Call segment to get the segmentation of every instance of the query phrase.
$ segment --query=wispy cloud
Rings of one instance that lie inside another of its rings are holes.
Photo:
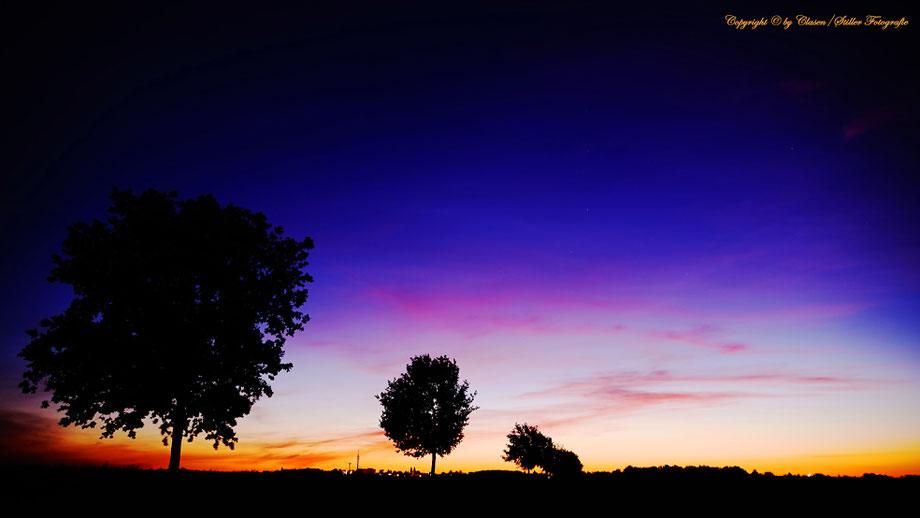
[[[622,321],[636,315],[714,321],[752,321],[825,319],[851,315],[870,306],[867,302],[800,303],[774,303],[759,307],[748,307],[746,298],[732,304],[726,303],[716,308],[702,308],[685,302],[680,298],[659,296],[658,300],[633,296],[625,298],[613,298],[601,287],[586,289],[578,295],[550,291],[534,293],[525,289],[498,290],[481,294],[470,294],[464,287],[446,285],[421,288],[378,287],[364,291],[359,297],[382,305],[374,310],[379,314],[383,313],[415,325],[450,329],[477,336],[491,332],[504,331],[541,334],[614,334],[626,330]],[[711,329],[704,324],[693,330],[684,332],[683,338],[673,337],[687,341],[698,340]],[[744,350],[745,344],[720,344],[725,351]]]
[[[508,292],[494,292],[483,295],[472,295],[455,288],[439,289],[372,289],[364,293],[364,297],[381,302],[401,318],[419,326],[428,326],[455,331],[466,336],[479,336],[496,332],[511,332],[533,334],[615,334],[623,331],[626,327],[614,322],[607,323],[592,321],[586,318],[572,318],[578,309],[605,310],[610,312],[610,319],[618,312],[637,309],[645,304],[637,301],[606,301],[551,297],[551,301],[536,300],[512,290]]]
[[[641,388],[672,384],[691,384],[698,387],[717,384],[729,384],[735,386],[740,386],[757,384],[764,388],[793,385],[835,390],[844,389],[855,390],[882,383],[887,381],[849,377],[824,375],[791,371],[757,372],[730,374],[674,374],[666,370],[654,370],[649,372],[629,371],[596,374],[588,377],[572,380],[544,390],[523,394],[519,397],[540,397],[556,394],[569,394],[580,395],[607,394],[629,398],[634,394],[648,394],[647,390]],[[695,399],[691,394],[702,394],[704,400],[710,392],[700,391],[685,394],[684,399]],[[634,399],[644,399],[643,395]]]
[[[123,437],[107,440],[98,440],[95,436],[58,426],[53,419],[20,411],[0,411],[0,461],[7,464],[98,465],[109,463],[162,469],[168,461],[169,449],[162,446],[158,437],[149,437],[133,440]],[[275,441],[243,438],[233,451],[222,448],[215,452],[207,442],[184,443],[181,461],[182,466],[188,469],[211,469],[236,470],[294,468],[343,464],[353,457],[357,449],[367,453],[392,450],[392,446],[380,430],[328,437],[320,440],[308,440],[287,437]]]
[[[908,119],[909,110],[905,109],[906,103],[901,105],[887,105],[876,108],[855,118],[843,127],[843,139],[849,140],[870,132],[877,131],[891,124]]]
[[[555,425],[569,425],[612,415],[622,416],[635,411],[667,405],[697,405],[728,404],[738,400],[805,397],[822,393],[861,390],[890,382],[854,377],[825,375],[817,373],[790,370],[760,371],[722,374],[718,373],[684,374],[661,370],[608,372],[566,381],[544,389],[520,394],[518,399],[532,401],[554,401],[532,412],[541,418],[540,422]]]
[[[721,340],[717,336],[721,331],[713,325],[702,325],[692,329],[680,331],[671,330],[665,331],[650,331],[649,333],[655,337],[688,344],[699,347],[716,350],[723,353],[733,353],[748,350],[750,346],[741,342]]]
[[[105,463],[110,459],[119,459],[120,464],[148,466],[151,454],[137,447],[135,441],[96,441],[95,447],[86,447],[79,438],[74,438],[74,428],[65,429],[57,425],[55,419],[20,411],[4,410],[0,412],[0,461],[13,464],[84,465],[97,465]]]

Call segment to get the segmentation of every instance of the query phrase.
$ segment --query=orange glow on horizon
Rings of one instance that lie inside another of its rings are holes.
[[[313,441],[282,441],[272,442],[243,438],[233,451],[225,447],[215,450],[209,443],[199,440],[183,444],[182,467],[192,470],[233,471],[271,471],[283,469],[317,468],[327,470],[355,468],[358,449],[361,455],[361,467],[379,470],[409,471],[411,467],[426,473],[430,467],[430,456],[414,458],[397,453],[382,432],[370,432],[353,436]],[[169,448],[163,446],[160,436],[151,431],[142,431],[134,441],[123,436],[101,441],[94,431],[58,427],[50,418],[33,421],[34,430],[27,434],[13,434],[2,439],[4,450],[15,453],[7,460],[15,463],[38,464],[135,466],[140,468],[163,469],[168,465]],[[674,465],[740,466],[747,471],[771,472],[776,475],[818,473],[830,476],[859,476],[870,473],[893,476],[914,475],[920,473],[920,441],[910,444],[896,445],[884,450],[848,452],[828,455],[824,454],[752,457],[735,461],[724,458],[666,460],[649,456],[650,462],[592,463],[590,451],[580,453],[586,471],[614,471],[632,465],[639,467]],[[500,459],[500,448],[496,446],[493,460],[471,448],[460,448],[452,455],[438,458],[437,471],[515,470],[515,466]]]

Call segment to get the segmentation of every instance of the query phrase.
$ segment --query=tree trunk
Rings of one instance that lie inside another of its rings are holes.
[[[431,473],[429,474],[433,476],[435,473],[435,465],[437,453],[433,453],[432,456]]]
[[[173,411],[172,420],[171,443],[171,450],[168,470],[175,471],[179,469],[182,439],[185,429],[185,419],[183,410],[177,407]]]

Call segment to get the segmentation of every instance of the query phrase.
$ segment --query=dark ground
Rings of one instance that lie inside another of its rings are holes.
[[[355,474],[307,469],[269,472],[223,472],[146,470],[125,468],[7,467],[2,469],[6,507],[21,505],[35,507],[35,511],[88,511],[94,514],[141,514],[171,512],[162,506],[177,506],[173,511],[184,515],[228,511],[232,513],[327,515],[380,512],[419,515],[458,515],[491,509],[539,514],[657,514],[677,511],[698,514],[821,514],[839,510],[846,514],[894,515],[915,513],[920,487],[920,476],[894,478],[885,476],[839,477],[748,474],[740,468],[666,467],[653,468],[628,468],[623,471],[588,473],[565,479],[551,479],[541,475],[510,471],[493,471],[413,477],[376,474]]]

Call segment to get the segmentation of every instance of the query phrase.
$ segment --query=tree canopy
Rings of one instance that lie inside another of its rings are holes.
[[[548,465],[554,449],[553,440],[542,434],[536,426],[530,426],[525,423],[521,425],[516,423],[511,433],[507,435],[509,442],[502,458],[506,461],[515,463],[524,470],[528,471]]]
[[[262,395],[271,396],[270,380],[293,365],[282,362],[285,338],[302,329],[309,316],[299,311],[308,296],[304,285],[313,279],[303,271],[313,240],[284,237],[282,228],[269,225],[265,215],[231,205],[222,207],[210,194],[179,202],[176,194],[149,190],[140,194],[114,189],[107,221],[78,222],[70,226],[60,254],[52,255],[54,266],[48,281],[72,285],[75,297],[64,313],[42,320],[40,329],[28,330],[32,341],[18,354],[29,363],[19,387],[27,394],[41,389],[53,393],[42,405],[58,404],[63,415],[58,424],[100,429],[103,439],[122,429],[132,439],[147,417],[158,425],[165,445],[172,441],[170,469],[178,469],[182,437],[191,440],[203,432],[207,440],[233,448],[237,439],[233,428]]]
[[[582,464],[576,454],[566,449],[554,445],[553,440],[540,432],[537,426],[522,425],[516,423],[508,437],[509,443],[504,451],[503,460],[515,463],[523,469],[529,471],[537,467],[541,468],[545,473],[555,476],[571,476],[582,472]]]
[[[472,403],[476,392],[469,393],[468,381],[459,382],[459,369],[455,361],[445,356],[432,359],[428,354],[411,358],[404,374],[388,382],[388,388],[376,397],[383,406],[380,422],[386,436],[394,442],[396,448],[408,456],[419,457],[432,454],[431,474],[434,475],[436,456],[449,454],[463,438],[463,429],[467,425],[471,412],[477,409]]]
[[[549,462],[545,468],[546,472],[556,477],[569,477],[582,473],[583,466],[578,456],[573,452],[564,448],[554,448]]]

